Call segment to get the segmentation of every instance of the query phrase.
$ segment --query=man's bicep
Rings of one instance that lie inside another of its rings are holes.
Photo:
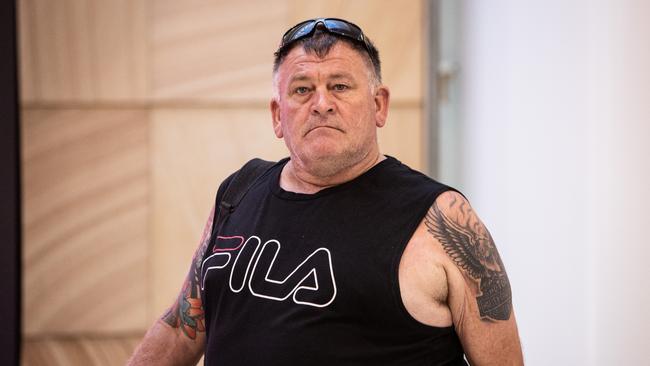
[[[201,263],[210,241],[215,212],[215,208],[213,207],[204,228],[198,248],[193,257],[189,270],[182,287],[174,304],[166,311],[161,320],[168,325],[179,330],[187,340],[202,341],[205,331],[205,316],[202,297],[201,296]]]
[[[509,280],[503,264],[491,235],[463,196],[455,192],[445,192],[434,203],[427,214],[425,221],[428,231],[450,259],[448,278],[449,284],[449,304],[459,336],[465,348],[469,358],[480,364],[479,360],[493,363],[506,361],[510,364],[520,364],[521,353],[512,306],[512,296]]]
[[[467,202],[462,196],[454,192],[447,192],[439,197],[428,212],[425,222],[429,232],[440,244],[451,260],[462,273],[466,281],[473,290],[481,319],[494,321],[505,320],[509,319],[512,309],[510,284],[503,264],[491,235]]]

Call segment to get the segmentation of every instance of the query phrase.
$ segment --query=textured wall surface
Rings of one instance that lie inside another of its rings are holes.
[[[148,326],[171,304],[183,280],[220,181],[252,157],[279,159],[287,154],[284,144],[273,135],[268,104],[271,93],[271,59],[282,33],[297,22],[315,16],[343,17],[359,24],[380,48],[385,83],[392,89],[392,103],[387,126],[379,132],[382,151],[395,156],[415,168],[424,166],[422,133],[423,47],[423,3],[419,0],[397,2],[385,0],[317,1],[280,0],[276,1],[142,0],[20,0],[18,9],[22,113],[24,204],[24,364],[99,365],[122,364]]]
[[[47,110],[29,109],[23,113],[23,130],[24,238],[24,332],[28,335],[57,333],[131,331],[143,329],[146,311],[148,234],[147,230],[149,169],[147,141],[148,130],[147,113],[139,110],[77,110],[65,109]]]

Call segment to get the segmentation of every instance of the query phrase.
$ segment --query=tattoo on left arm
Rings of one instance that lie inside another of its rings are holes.
[[[478,290],[476,298],[481,319],[486,320],[509,320],[511,313],[512,305],[510,284],[506,272],[491,235],[465,200],[453,198],[444,212],[454,212],[454,215],[446,215],[436,201],[425,216],[425,223],[429,232],[441,243],[444,250],[465,276],[476,283]]]
[[[200,271],[201,263],[210,241],[211,236],[212,224],[214,216],[214,207],[211,212],[203,233],[201,240],[201,244],[195,254],[189,272],[176,301],[172,307],[162,316],[162,320],[173,328],[180,328],[187,337],[193,340],[196,338],[198,332],[205,332],[204,316],[204,312],[200,288]]]

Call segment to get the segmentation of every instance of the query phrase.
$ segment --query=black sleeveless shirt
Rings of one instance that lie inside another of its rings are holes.
[[[280,172],[288,159],[280,161],[258,180],[213,238],[202,262],[201,279],[207,334],[205,365],[262,365],[266,366],[283,365],[465,365],[462,348],[453,327],[439,328],[424,325],[410,316],[401,300],[398,279],[399,261],[406,245],[437,196],[449,188],[409,168],[390,156],[354,180],[311,194],[299,194],[286,191],[279,187]],[[229,180],[225,180],[216,196],[218,202]]]

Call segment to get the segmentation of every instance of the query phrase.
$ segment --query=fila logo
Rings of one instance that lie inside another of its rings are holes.
[[[228,237],[218,236],[216,239],[237,244],[228,248],[215,248],[214,253],[204,260],[201,267],[202,282],[201,289],[205,288],[205,280],[210,270],[222,270],[230,264],[235,251],[239,250],[230,268],[229,287],[235,293],[239,293],[246,287],[253,296],[278,301],[284,301],[290,298],[297,304],[319,307],[325,307],[333,302],[337,292],[330,251],[326,248],[318,248],[308,256],[289,274],[283,278],[277,278],[278,274],[274,270],[274,266],[279,255],[281,261],[281,243],[276,240],[269,240],[262,245],[261,238],[252,235],[246,242],[242,236],[234,236]]]

